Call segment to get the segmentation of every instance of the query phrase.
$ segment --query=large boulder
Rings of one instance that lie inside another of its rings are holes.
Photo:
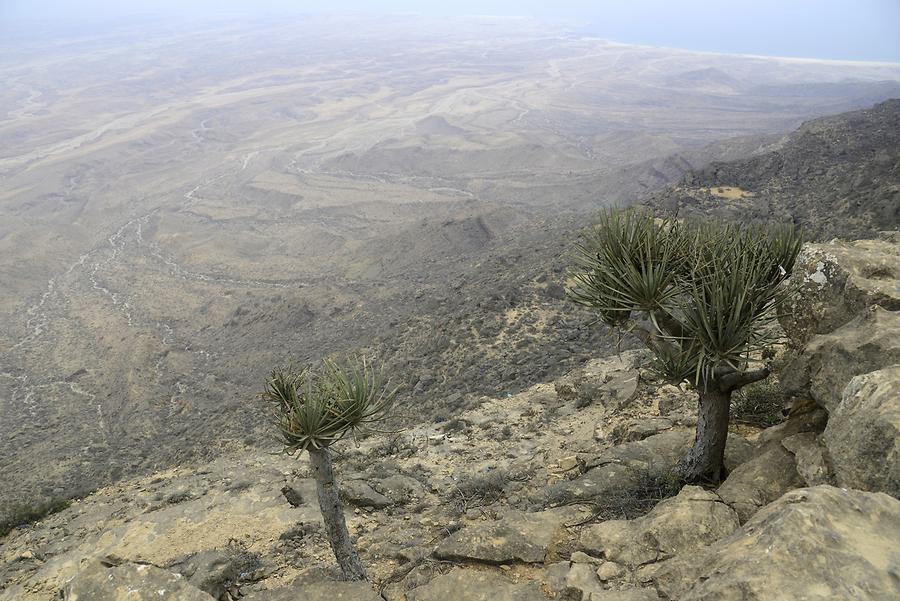
[[[841,401],[843,389],[853,377],[892,365],[900,363],[900,312],[891,312],[877,306],[873,306],[845,325],[831,333],[814,337],[807,346],[780,374],[781,383],[787,391],[796,394],[808,393],[831,414]]]
[[[340,483],[340,493],[342,497],[348,504],[358,507],[367,507],[379,509],[390,506],[393,502],[390,498],[378,492],[366,481],[359,479],[350,479]]]
[[[827,458],[827,451],[814,432],[803,432],[784,438],[781,442],[782,446],[793,455],[797,471],[807,486],[816,486],[822,484],[834,484]]]
[[[406,593],[407,601],[547,601],[548,597],[542,593],[536,583],[529,582],[516,584],[498,574],[488,571],[460,568],[456,568],[447,574],[439,576],[426,585],[414,589]]]
[[[112,565],[96,560],[91,560],[62,588],[61,597],[66,601],[214,601],[213,597],[190,584],[184,577],[149,564],[123,563],[119,565]]]
[[[677,496],[661,501],[648,515],[632,520],[610,520],[591,526],[583,531],[580,540],[581,548],[590,553],[603,555],[607,560],[633,567],[666,559],[681,553],[692,552],[708,545],[736,530],[739,526],[738,516],[733,510],[724,504],[716,494],[694,486],[685,486]]]
[[[592,360],[579,369],[573,371],[557,380],[554,385],[558,400],[565,402],[574,402],[578,408],[593,404],[600,404],[609,410],[615,410],[629,403],[636,395],[640,374],[638,367],[647,357],[647,351],[627,351],[618,355]]]
[[[532,513],[512,511],[501,519],[469,525],[443,540],[434,551],[434,556],[439,559],[458,561],[475,561],[494,564],[514,562],[537,563],[543,562],[550,546],[567,523],[576,522],[584,517],[584,512],[576,508],[568,507]]]
[[[552,505],[560,505],[578,500],[588,500],[619,494],[628,489],[640,486],[648,475],[669,472],[691,447],[695,434],[694,429],[673,429],[641,440],[612,447],[586,460],[586,473],[573,480],[556,483],[543,492],[543,501]],[[726,452],[726,466],[731,469],[749,459],[753,451],[753,446],[740,436],[732,434],[728,437]]]
[[[889,367],[853,378],[844,390],[841,402],[832,413],[822,438],[828,451],[837,484],[845,487],[884,492],[900,498],[900,364]]]
[[[794,455],[780,444],[772,442],[758,456],[736,468],[718,488],[717,493],[722,500],[736,511],[741,523],[745,522],[762,507],[778,498],[788,491],[805,484],[796,467]]]
[[[886,240],[859,240],[850,242],[836,241],[825,244],[808,244],[804,246],[795,264],[792,280],[799,285],[799,292],[779,320],[788,336],[798,345],[804,345],[813,335],[829,333],[850,321],[868,306],[879,305],[888,310],[900,311],[900,245]]]
[[[767,601],[786,599],[802,599],[806,601],[829,601],[837,599],[853,599],[857,601],[900,599],[900,546],[900,501],[884,494],[841,489],[825,485],[793,490],[760,511],[738,531],[699,552],[687,553],[662,564],[656,564],[643,578],[653,583],[665,598],[687,601]]]
[[[218,599],[229,589],[242,580],[246,580],[259,567],[259,560],[253,555],[234,547],[223,549],[213,549],[199,552],[173,564],[167,566],[169,570],[186,577],[191,584]]]

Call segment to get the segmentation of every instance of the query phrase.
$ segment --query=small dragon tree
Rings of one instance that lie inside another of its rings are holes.
[[[757,226],[724,224],[705,221],[680,222],[673,218],[656,219],[649,212],[608,210],[577,246],[574,285],[567,291],[571,300],[599,311],[601,320],[635,334],[655,355],[655,368],[669,381],[694,385],[700,394],[695,443],[675,471],[687,482],[720,482],[725,476],[724,460],[731,396],[736,389],[768,377],[771,370],[758,359],[774,341],[772,320],[790,292],[786,282],[802,243],[798,232],[792,226]]]
[[[273,371],[265,386],[263,397],[272,402],[275,408],[276,421],[286,453],[293,455],[308,451],[317,486],[317,496],[332,549],[339,565],[348,580],[359,581],[367,578],[358,554],[350,539],[332,466],[330,447],[350,433],[354,433],[386,419],[393,405],[396,391],[383,379],[381,371],[372,367],[366,359],[359,358],[342,365],[326,359],[318,371],[308,368]]]

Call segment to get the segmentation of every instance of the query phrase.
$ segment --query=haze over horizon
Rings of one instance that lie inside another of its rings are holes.
[[[893,0],[863,0],[858,2],[801,0],[788,3],[773,0],[729,2],[725,5],[701,0],[692,0],[673,3],[662,0],[636,0],[627,4],[565,0],[555,2],[496,0],[455,2],[452,7],[402,0],[311,2],[292,2],[288,0],[181,0],[139,0],[125,4],[108,0],[88,0],[74,4],[58,0],[10,0],[0,4],[0,32],[21,32],[25,22],[44,19],[63,20],[70,26],[99,21],[107,22],[135,18],[237,18],[280,17],[303,14],[352,12],[388,16],[402,15],[445,16],[520,16],[565,25],[568,31],[626,43],[714,52],[834,60],[900,62],[900,3]]]

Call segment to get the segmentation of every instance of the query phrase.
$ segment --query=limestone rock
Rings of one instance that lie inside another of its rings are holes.
[[[885,492],[900,498],[900,364],[856,377],[846,387],[840,404],[834,411],[823,434],[823,440],[828,450],[837,484],[846,487]]]
[[[694,486],[685,486],[677,496],[661,501],[648,515],[632,520],[609,520],[592,526],[582,531],[580,546],[588,552],[601,553],[608,560],[634,567],[666,559],[675,555],[700,549],[729,534],[739,527],[738,516],[713,493]]]
[[[785,438],[780,442],[784,448],[794,455],[795,464],[797,471],[807,486],[814,486],[832,483],[824,446],[819,442],[818,437],[814,432],[802,432]]]
[[[339,486],[341,491],[341,496],[351,505],[359,507],[384,508],[389,506],[393,503],[391,499],[375,490],[364,480],[353,479],[340,482]]]
[[[593,594],[589,601],[659,601],[659,595],[654,589],[636,588],[614,591],[605,591],[600,594]]]
[[[619,425],[614,429],[610,438],[613,444],[619,444],[625,442],[631,442],[643,440],[649,437],[672,428],[674,424],[673,420],[665,417],[651,417],[647,418],[630,420]]]
[[[591,564],[581,563],[573,563],[566,577],[566,592],[567,596],[576,600],[581,600],[590,599],[593,594],[600,594],[604,592],[604,588],[597,574],[595,569]]]
[[[838,599],[870,601],[900,598],[900,579],[897,574],[900,563],[900,501],[884,494],[841,489],[825,485],[793,490],[760,511],[738,531],[699,554],[688,554],[659,565],[650,578],[664,597],[684,601],[769,601],[775,599],[803,599],[807,601],[827,601]]]
[[[391,501],[395,503],[403,503],[415,498],[420,498],[424,496],[425,492],[423,485],[418,481],[411,477],[400,474],[396,474],[391,476],[374,481],[373,486],[377,492],[385,496]]]
[[[536,583],[527,583],[515,584],[500,575],[487,571],[457,568],[447,574],[439,576],[426,585],[413,589],[407,593],[407,601],[548,601]]]
[[[900,312],[891,312],[875,305],[850,322],[831,333],[814,337],[802,353],[784,369],[781,375],[781,382],[788,392],[799,394],[808,392],[823,407],[831,413],[836,409],[841,400],[843,389],[853,377],[900,363]]]
[[[538,563],[543,562],[558,530],[569,522],[577,521],[583,514],[575,508],[559,508],[540,512],[528,513],[514,510],[499,520],[469,525],[443,540],[434,551],[435,557],[448,560],[472,560],[487,563],[498,564],[512,562]]]
[[[218,599],[222,594],[249,572],[256,569],[258,561],[254,556],[235,550],[207,550],[193,555],[178,563],[167,566],[170,570],[186,577],[191,584]]]
[[[596,402],[609,409],[614,410],[628,403],[636,394],[640,373],[636,368],[647,354],[643,351],[628,351],[616,356],[593,360],[582,368],[558,380],[555,384],[557,398],[562,401],[573,402],[578,406],[586,406]]]
[[[803,480],[797,471],[794,456],[779,444],[771,444],[760,455],[735,469],[717,490],[719,497],[736,511],[741,523],[745,522],[762,507],[778,498],[790,490],[804,485]]]
[[[116,566],[108,566],[96,560],[88,562],[62,590],[62,600],[71,601],[214,601],[213,597],[193,586],[183,577],[149,564],[124,563]]]
[[[625,568],[621,565],[615,562],[607,561],[601,564],[597,571],[597,575],[600,580],[604,582],[622,577],[625,573]]]
[[[545,575],[543,579],[543,584],[545,589],[556,595],[560,595],[565,591],[566,585],[566,580],[571,564],[567,561],[563,561],[548,565],[545,570]]]
[[[638,441],[615,446],[587,459],[585,466],[587,472],[575,480],[560,482],[547,488],[542,501],[552,505],[563,504],[570,501],[600,497],[637,485],[648,472],[662,472],[672,469],[687,452],[693,442],[695,431],[687,429],[673,429]],[[730,434],[726,449],[726,466],[732,468],[747,460],[753,452],[753,446],[740,436]]]
[[[828,413],[812,401],[808,401],[808,405],[804,411],[789,414],[787,420],[763,430],[756,438],[756,443],[760,449],[774,443],[780,443],[787,438],[805,432],[822,433],[828,420]]]
[[[290,584],[286,586],[264,591],[255,592],[240,598],[244,601],[296,601],[300,599],[307,601],[383,601],[382,597],[366,583],[323,580],[319,579],[311,581],[304,577],[300,577]]]
[[[795,264],[792,280],[799,283],[800,289],[785,314],[778,318],[788,336],[799,345],[805,344],[813,335],[828,333],[847,323],[870,305],[879,305],[890,311],[900,311],[900,245],[884,240],[860,240],[850,242],[836,241],[825,244],[808,244],[804,246]]]

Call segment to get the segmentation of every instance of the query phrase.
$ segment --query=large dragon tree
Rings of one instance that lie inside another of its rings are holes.
[[[295,455],[307,450],[317,485],[317,495],[327,533],[337,561],[347,580],[366,580],[364,568],[349,535],[332,466],[330,447],[349,434],[371,426],[386,419],[393,405],[396,389],[390,387],[380,370],[373,368],[365,358],[357,358],[344,365],[328,360],[324,361],[319,369],[303,368],[272,371],[262,396],[273,403],[278,428],[286,453]]]
[[[607,210],[597,225],[586,232],[577,248],[574,281],[568,296],[577,303],[596,309],[603,321],[635,334],[655,355],[655,368],[669,381],[694,385],[700,395],[695,443],[675,471],[685,480],[717,482],[725,477],[724,458],[732,393],[745,385],[767,378],[771,369],[760,359],[774,341],[773,318],[789,294],[787,279],[802,244],[799,234],[793,226],[726,224],[704,221],[681,222],[673,218],[658,219],[648,212],[632,210]]]

